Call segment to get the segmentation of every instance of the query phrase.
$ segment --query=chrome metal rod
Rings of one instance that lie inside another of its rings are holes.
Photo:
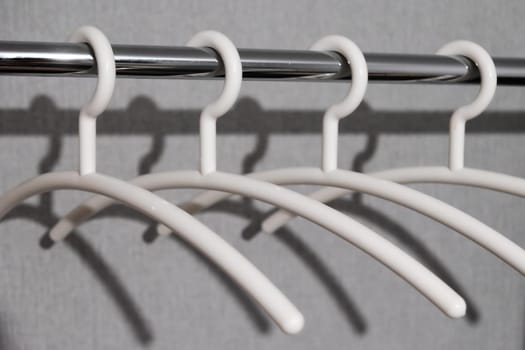
[[[211,79],[224,77],[222,65],[216,53],[211,49],[164,46],[113,45],[118,77],[151,78]],[[249,80],[296,81],[346,81],[351,79],[349,67],[342,56],[333,52],[317,52],[305,50],[281,50],[239,49],[242,62],[244,78]],[[94,58],[90,49],[86,44],[0,41],[0,75],[47,76],[67,76],[82,77],[95,75]],[[429,55],[369,53],[365,54],[369,69],[369,78],[371,82],[393,83],[475,83],[480,81],[476,65],[465,57],[453,57]],[[525,85],[525,58],[495,58],[499,85]]]

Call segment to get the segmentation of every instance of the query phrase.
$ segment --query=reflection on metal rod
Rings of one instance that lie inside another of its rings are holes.
[[[209,79],[223,77],[222,64],[213,50],[184,47],[158,46],[113,45],[115,55],[118,77],[155,78]],[[245,79],[258,80],[303,81],[345,81],[351,78],[349,67],[341,56],[332,52],[322,52],[290,50],[239,49],[243,67]],[[41,42],[18,42],[0,41],[0,75],[58,76],[93,76],[95,72],[93,68],[94,58],[88,46],[84,44]],[[369,77],[371,82],[434,83],[474,83],[479,81],[477,67],[465,57],[450,57],[434,55],[420,55],[372,53],[365,55],[369,66]],[[525,58],[495,58],[498,74],[498,85],[525,85]]]

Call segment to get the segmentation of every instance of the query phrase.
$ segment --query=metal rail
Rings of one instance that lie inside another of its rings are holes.
[[[164,46],[113,45],[118,77],[135,78],[155,78],[210,79],[223,77],[222,63],[213,49]],[[242,62],[244,79],[251,80],[292,81],[346,81],[351,79],[349,67],[342,56],[333,52],[318,52],[306,50],[283,50],[239,49]],[[0,75],[89,77],[95,75],[94,57],[87,44],[40,42],[28,42],[0,41]],[[368,65],[370,82],[393,83],[479,83],[479,75],[475,64],[465,57],[454,57],[430,55],[370,53],[365,55]],[[498,85],[525,85],[525,58],[494,58],[498,74]]]

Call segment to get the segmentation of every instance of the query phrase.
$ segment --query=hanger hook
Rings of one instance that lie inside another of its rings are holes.
[[[116,72],[115,61],[113,51],[110,43],[106,36],[97,28],[92,26],[82,26],[75,30],[69,37],[69,42],[86,42],[92,49],[94,53],[98,75],[97,85],[94,93],[91,99],[81,108],[79,119],[80,167],[80,174],[85,175],[96,172],[96,119],[106,108],[109,103],[113,93],[115,84]]]
[[[482,113],[488,106],[494,96],[497,85],[497,74],[495,65],[489,53],[482,47],[474,42],[463,40],[458,40],[449,43],[438,50],[437,54],[450,56],[455,55],[462,55],[472,60],[478,67],[481,81],[479,94],[473,102],[469,104],[456,109],[452,115],[450,122],[449,169],[456,170],[463,168],[464,160],[465,125],[467,121],[476,117]]]
[[[325,51],[336,51],[345,57],[350,67],[352,76],[352,83],[348,94],[344,100],[328,108],[324,115],[323,122],[323,142],[322,165],[323,171],[331,171],[337,169],[338,125],[339,120],[351,114],[360,104],[364,98],[368,82],[368,72],[366,60],[362,52],[354,42],[344,36],[336,35],[329,35],[316,42],[311,48],[312,50]]]
[[[223,89],[219,98],[205,107],[200,116],[200,140],[201,174],[207,174],[216,171],[216,120],[230,110],[235,103],[239,95],[242,81],[242,67],[240,57],[237,49],[231,40],[226,36],[218,31],[207,30],[198,33],[190,39],[186,45],[196,47],[209,47],[217,51],[222,61],[225,72]]]

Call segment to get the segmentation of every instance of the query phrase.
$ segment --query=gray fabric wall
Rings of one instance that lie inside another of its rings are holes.
[[[115,207],[85,224],[66,242],[47,249],[40,242],[49,226],[87,194],[61,191],[33,199],[14,210],[0,226],[0,349],[209,349],[320,349],[360,348],[365,349],[524,349],[525,279],[508,266],[446,227],[399,206],[367,196],[350,196],[334,203],[337,208],[352,215],[403,247],[456,288],[469,301],[469,316],[459,320],[448,319],[407,284],[371,258],[318,227],[299,218],[274,238],[257,233],[256,222],[269,206],[235,198],[198,217],[244,253],[300,307],[307,320],[303,333],[286,337],[233,283],[185,244],[172,237],[147,243],[150,220],[126,208]],[[432,53],[448,41],[465,38],[478,42],[496,56],[523,56],[524,2],[520,1],[246,1],[3,1],[0,10],[0,40],[63,41],[75,27],[88,23],[100,27],[114,43],[182,45],[197,31],[212,28],[226,33],[239,47],[304,49],[323,35],[337,33],[351,37],[366,52]],[[199,108],[219,92],[220,82],[199,81],[119,80],[110,109],[99,121],[98,167],[101,171],[124,179],[149,171],[196,168],[198,146],[197,132]],[[345,84],[246,82],[238,106],[219,123],[218,168],[238,173],[294,165],[319,165],[320,128],[323,109],[346,94]],[[373,85],[358,113],[341,124],[340,166],[365,171],[408,165],[445,164],[447,157],[447,123],[452,109],[474,98],[477,87]],[[90,79],[0,77],[0,187],[2,191],[40,172],[77,168],[77,162],[76,111],[90,95],[95,81]],[[525,177],[525,142],[524,89],[501,87],[488,113],[468,125],[466,164]],[[438,185],[413,186],[468,212],[524,246],[524,199],[477,189]],[[165,197],[180,202],[196,191],[162,192]]]

